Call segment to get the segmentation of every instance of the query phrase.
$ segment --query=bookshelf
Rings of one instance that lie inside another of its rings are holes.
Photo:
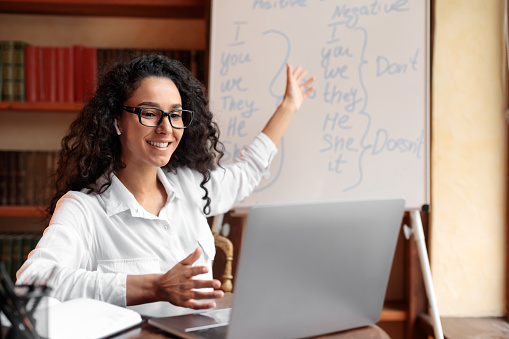
[[[205,19],[208,4],[208,0],[97,0],[2,0],[0,3],[0,13],[21,14],[49,14],[79,16],[98,16],[121,17],[148,17],[173,18],[180,19],[184,18],[193,19]]]
[[[0,0],[0,15],[22,15],[71,17],[128,18],[190,20],[200,20],[207,28],[202,32],[204,40],[208,40],[208,27],[210,0]],[[419,263],[415,247],[412,241],[407,241],[402,235],[399,241],[396,255],[400,258],[395,264],[389,283],[389,289],[380,324],[393,338],[411,338],[415,320],[420,313],[426,311],[426,304]],[[50,114],[71,117],[83,106],[79,103],[33,102],[0,101],[0,116],[14,112],[24,112],[34,115]],[[0,231],[2,227],[2,219],[10,223],[13,219],[40,218],[44,209],[38,206],[0,206]],[[241,245],[241,239],[245,216],[231,213],[224,218],[232,225],[229,237],[234,245],[234,265],[238,262],[237,258]],[[101,39],[96,30],[88,38],[88,44],[94,44]],[[35,226],[19,226],[19,231],[31,232]],[[108,47],[108,42],[101,41],[97,46]],[[158,39],[147,37],[151,44]],[[61,128],[66,128],[67,120],[65,120]],[[40,133],[54,134],[54,132],[43,131]],[[209,44],[205,43],[205,53],[207,48]],[[6,146],[0,144],[0,150]],[[62,44],[69,44],[66,39]],[[14,226],[8,225],[9,231]],[[38,120],[35,124],[42,124]],[[2,28],[0,19],[0,32]],[[198,50],[204,47],[198,46]],[[423,223],[427,224],[427,218]],[[153,47],[162,48],[158,45]]]
[[[100,60],[108,62],[117,57],[124,60],[146,50],[160,51],[165,50],[173,57],[179,59],[186,64],[202,79],[205,75],[204,56],[205,43],[200,44],[200,39],[187,39],[201,34],[206,41],[206,30],[197,27],[196,21],[200,21],[205,26],[208,1],[200,0],[106,0],[92,1],[73,0],[69,1],[53,0],[46,1],[36,0],[8,1],[0,1],[0,40],[28,42],[31,49],[67,48],[71,46],[97,50],[97,75],[102,71]],[[0,116],[4,124],[0,128],[0,151],[12,151],[20,153],[24,151],[54,151],[60,148],[60,141],[69,125],[83,105],[80,96],[76,95],[67,102],[55,102],[54,98],[46,101],[44,95],[37,94],[38,98],[26,96],[26,101],[0,101]],[[0,203],[0,217],[41,217],[41,207],[13,203],[12,199],[7,203]],[[190,48],[177,39],[173,26],[177,26],[176,31],[187,30],[187,34],[178,34],[185,40],[189,40]],[[17,113],[24,114],[23,127],[24,135],[19,132]],[[10,181],[3,170],[1,184]],[[112,35],[108,40],[104,40],[105,29]],[[161,32],[168,32],[169,37],[161,37]],[[32,137],[31,141],[24,141],[27,135]],[[70,31],[70,34],[61,34],[62,31]],[[11,26],[20,21],[19,26]],[[38,88],[43,88],[37,81]]]
[[[0,206],[0,217],[44,217],[44,206]]]
[[[0,101],[0,111],[27,111],[50,112],[62,112],[75,113],[82,108],[82,103],[68,102],[32,102],[10,101]]]

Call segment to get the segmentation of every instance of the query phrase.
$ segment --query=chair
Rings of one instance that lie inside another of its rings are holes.
[[[221,214],[221,216],[215,216],[210,218],[209,221],[214,238],[216,249],[218,249],[224,254],[224,258],[216,254],[216,258],[214,260],[214,278],[218,279],[222,282],[221,289],[226,293],[231,293],[233,289],[232,279],[233,279],[232,271],[233,253],[233,243],[227,238],[219,234],[218,233],[217,229],[221,227],[220,222],[221,224],[223,219]],[[223,274],[219,277],[216,275],[221,273]]]

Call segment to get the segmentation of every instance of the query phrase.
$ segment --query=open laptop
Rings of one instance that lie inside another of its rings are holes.
[[[222,310],[210,310],[197,314],[149,319],[150,324],[183,338],[301,338],[371,325],[379,320],[383,306],[389,276],[404,210],[405,202],[403,198],[386,198],[388,199],[314,201],[255,205],[250,208],[244,235],[234,287],[234,299],[232,309]]]

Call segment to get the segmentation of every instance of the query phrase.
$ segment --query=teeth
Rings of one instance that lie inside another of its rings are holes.
[[[157,147],[161,147],[162,148],[167,147],[169,144],[169,142],[164,143],[158,142],[148,141],[146,142],[153,146]]]

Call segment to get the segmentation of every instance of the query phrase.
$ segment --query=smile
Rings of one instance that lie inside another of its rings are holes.
[[[170,142],[159,142],[147,141],[147,143],[153,146],[163,148],[168,147],[169,143]]]

